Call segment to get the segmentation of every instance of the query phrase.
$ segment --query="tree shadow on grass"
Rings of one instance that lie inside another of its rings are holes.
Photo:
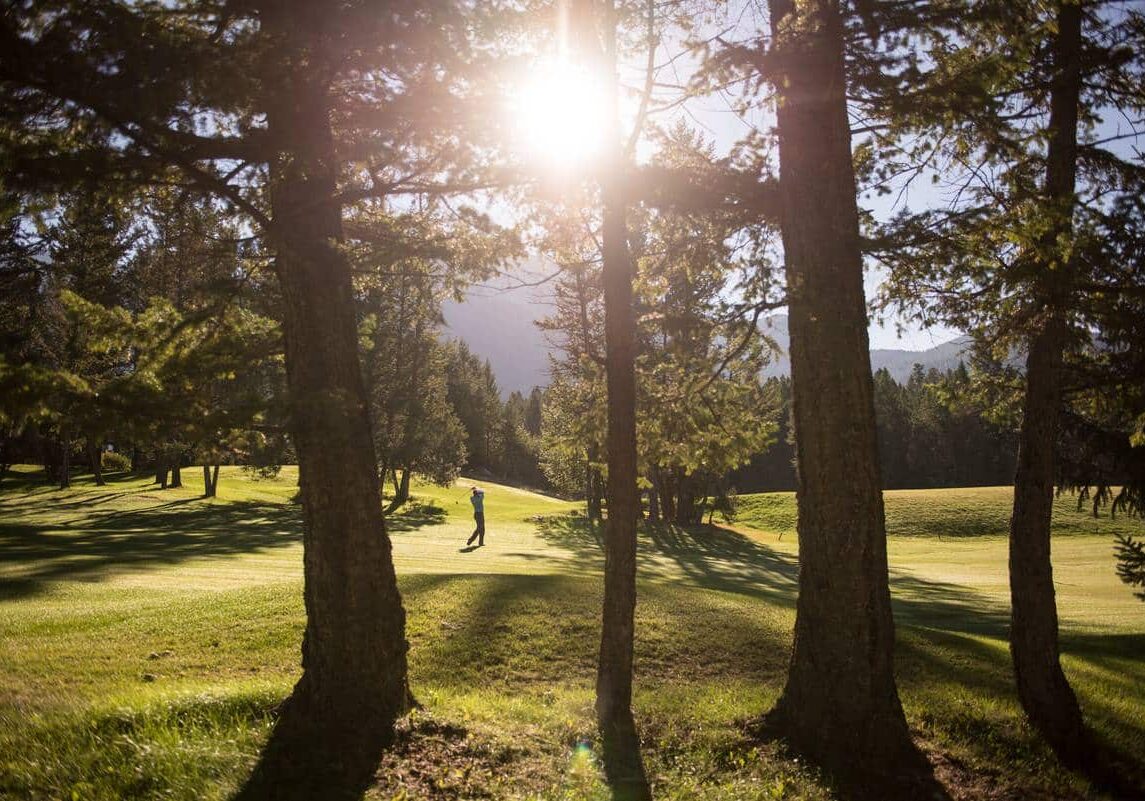
[[[939,630],[1004,639],[1008,637],[1009,608],[984,594],[964,585],[921,578],[907,571],[891,569],[890,574],[890,585],[892,593],[892,606],[896,625],[925,627]]]
[[[104,503],[148,490],[159,491],[158,485],[141,489],[138,485],[139,475],[124,472],[120,473],[105,474],[105,486],[97,486],[89,476],[74,476],[71,488],[61,490],[55,481],[45,481],[40,473],[25,473],[9,474],[0,485],[0,505],[3,509],[23,512],[44,510],[49,503],[52,511],[81,509],[95,504]]]
[[[405,504],[397,511],[386,516],[385,525],[387,533],[403,533],[419,529],[423,527],[443,524],[447,519],[446,509],[432,502],[410,501]]]
[[[798,564],[793,557],[764,547],[733,531],[717,527],[698,527],[693,530],[672,526],[641,524],[637,554],[637,576],[642,580],[677,582],[683,579],[705,588],[750,595],[788,606],[793,605],[797,586]],[[603,526],[575,513],[537,517],[538,536],[549,543],[572,551],[580,565],[597,569],[603,566]]]
[[[410,654],[422,682],[447,686],[506,687],[537,680],[578,683],[590,681],[594,671],[599,622],[599,596],[583,592],[583,579],[548,575],[499,574],[478,576],[452,575],[437,583],[432,589],[420,586],[409,593],[413,640],[419,647]],[[426,598],[427,589],[435,598]]]
[[[82,509],[111,502],[118,499],[126,497],[135,493],[134,489],[125,489],[121,491],[107,491],[96,494],[85,494],[72,501],[60,501],[45,497],[51,493],[68,493],[68,490],[54,489],[44,493],[34,493],[22,496],[19,501],[9,497],[4,499],[3,508],[19,512],[26,512],[34,510],[43,510],[48,505],[53,512]]]
[[[956,632],[908,627],[900,631],[896,644],[896,676],[907,694],[908,707],[917,710],[923,728],[940,731],[974,755],[977,763],[1022,767],[1056,763],[1050,748],[1027,723],[1017,698],[1012,665],[1005,638],[982,637]],[[1136,657],[1145,649],[1145,634],[1068,634],[1062,636],[1062,655],[1076,662],[1066,666],[1088,722],[1097,762],[1077,771],[1114,798],[1140,798],[1145,787],[1140,745],[1145,732],[1140,721],[1116,706],[1115,700],[1138,695],[1145,673]],[[1045,783],[1045,797],[1057,797],[1061,775],[1051,772],[1041,777],[1026,777],[1022,783]],[[1080,680],[1082,673],[1101,673],[1102,683]],[[946,755],[942,758],[957,766],[961,762]]]
[[[58,528],[44,525],[0,523],[0,566],[7,575],[0,582],[0,600],[23,597],[43,591],[47,583],[62,580],[99,581],[123,570],[171,565],[193,558],[225,556],[288,546],[301,540],[301,525],[298,507],[254,502],[209,503],[197,498],[182,498],[144,509],[92,515]]]
[[[1026,723],[1017,696],[1008,644],[1009,610],[1005,604],[976,602],[972,592],[955,586],[899,575],[891,582],[896,591],[896,675],[903,687],[924,697],[919,707],[927,711],[942,710],[936,719],[923,722],[949,732],[987,762],[1027,765],[1053,760],[1048,747]],[[1140,757],[1145,728],[1113,701],[1139,696],[1145,673],[1139,658],[1145,650],[1145,634],[1118,632],[1078,632],[1063,629],[1060,642],[1065,671],[1079,697],[1097,753],[1098,765],[1080,772],[1118,797],[1144,797],[1145,778]],[[980,711],[956,701],[965,696],[1003,703],[1006,713],[983,716]]]
[[[489,574],[438,576],[430,584],[411,576],[403,591],[409,602],[411,671],[420,684],[520,692],[534,685],[591,688],[595,680],[601,625],[601,586],[591,578],[562,575]],[[788,640],[786,626],[756,612],[753,604],[727,603],[720,597],[694,588],[682,589],[665,584],[644,585],[636,611],[636,671],[639,681],[722,681],[734,677],[760,683],[777,679],[786,663]]]
[[[789,608],[794,606],[798,591],[798,557],[770,548],[738,532],[717,526],[699,526],[691,528],[643,523],[639,533],[637,575],[642,580],[676,582],[682,579],[704,588],[747,595]],[[919,577],[905,571],[891,571],[891,583],[896,622],[996,637],[1006,637],[1009,609],[969,587]],[[572,551],[579,563],[598,569],[603,565],[602,526],[577,513],[536,518],[540,538]]]
[[[15,501],[6,498],[3,508],[10,509],[17,505],[45,512],[44,518],[64,508],[87,513],[56,521],[7,523],[0,517],[0,601],[25,597],[44,591],[46,583],[63,580],[99,581],[125,570],[173,565],[189,559],[252,553],[296,544],[302,539],[302,517],[299,505],[259,501],[214,501],[198,497],[177,497],[142,508],[101,511],[106,502],[127,495],[150,497],[147,490],[99,493],[56,505],[42,495]],[[414,503],[386,519],[387,532],[400,533],[444,522],[445,510],[432,504]]]

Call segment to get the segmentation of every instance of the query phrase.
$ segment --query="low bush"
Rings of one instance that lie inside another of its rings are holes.
[[[101,463],[103,472],[129,472],[131,469],[131,460],[125,455],[121,453],[113,451],[104,451],[101,455]]]

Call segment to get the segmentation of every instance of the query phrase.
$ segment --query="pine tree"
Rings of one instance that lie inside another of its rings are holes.
[[[748,76],[748,88],[758,91],[760,77],[775,87],[783,245],[789,313],[793,421],[797,456],[800,568],[794,648],[784,690],[766,723],[845,784],[856,797],[913,798],[936,790],[928,763],[911,741],[892,672],[894,634],[887,574],[885,531],[863,284],[863,267],[846,89],[858,68],[853,53],[846,52],[848,15],[832,0],[798,3],[770,2],[771,36],[727,47],[715,57],[717,68]]]
[[[619,112],[617,12],[613,1],[579,3],[580,47],[609,91],[604,110],[604,152],[599,172],[601,232],[601,277],[604,305],[604,369],[607,389],[606,486],[608,513],[605,525],[605,565],[602,631],[596,682],[596,717],[603,744],[604,769],[615,798],[627,801],[644,801],[651,798],[632,709],[632,677],[636,584],[636,528],[641,506],[637,486],[636,391],[635,364],[636,350],[635,311],[633,305],[633,260],[629,249],[628,202],[625,178],[627,156],[623,146]]]
[[[126,271],[126,255],[131,244],[120,199],[82,191],[65,198],[58,223],[53,227],[48,252],[52,265],[49,293],[54,301],[40,318],[42,340],[47,347],[39,363],[69,374],[86,388],[82,393],[56,396],[55,432],[60,446],[59,486],[70,486],[70,456],[77,444],[83,448],[98,486],[103,484],[100,452],[116,418],[101,400],[101,388],[120,373],[129,354],[108,340],[100,324],[90,313],[99,308],[119,305],[124,287],[131,283]]]
[[[916,89],[885,99],[884,116],[893,122],[887,148],[932,167],[938,179],[958,188],[954,207],[900,217],[877,249],[893,268],[891,294],[927,319],[941,319],[967,329],[1000,361],[1016,350],[1024,357],[1021,420],[1011,537],[1012,653],[1023,710],[1065,763],[1108,781],[1060,663],[1050,547],[1050,526],[1062,415],[1079,389],[1094,385],[1101,350],[1134,349],[1105,308],[1109,298],[1139,291],[1141,280],[1124,261],[1109,257],[1128,237],[1110,223],[1125,206],[1122,194],[1139,194],[1141,167],[1118,151],[1129,135],[1103,136],[1096,131],[1110,108],[1142,110],[1141,10],[1120,8],[1118,4],[1060,2],[1048,4],[978,4],[970,24],[934,37],[925,52],[934,69],[915,71]],[[1103,344],[1094,348],[1094,330]]]
[[[292,435],[300,464],[307,622],[301,678],[284,707],[242,798],[341,797],[359,792],[370,779],[381,749],[392,740],[394,719],[408,706],[404,614],[382,516],[367,400],[357,352],[357,322],[349,262],[344,249],[343,208],[362,199],[464,192],[488,182],[476,159],[491,131],[479,121],[480,77],[465,73],[474,56],[473,36],[497,10],[479,5],[330,1],[221,4],[193,0],[161,6],[123,2],[60,2],[9,7],[0,19],[0,78],[4,79],[0,144],[5,156],[6,184],[45,190],[91,180],[150,182],[176,169],[190,192],[209,194],[239,213],[268,249],[281,296]]]

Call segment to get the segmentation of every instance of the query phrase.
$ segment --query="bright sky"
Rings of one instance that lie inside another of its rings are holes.
[[[509,110],[520,138],[516,148],[535,163],[555,172],[582,169],[598,156],[602,144],[603,106],[608,97],[589,75],[556,58],[539,61],[529,76],[523,76],[521,87]],[[747,122],[732,110],[729,98],[710,98],[690,101],[653,118],[663,124],[680,117],[709,137],[718,152],[727,150],[754,125],[762,129],[771,126],[767,111]],[[947,328],[921,329],[917,324],[890,318],[885,326],[873,322],[870,330],[871,348],[924,350],[958,337],[961,332]],[[659,91],[658,101],[668,101],[688,79],[691,66],[662,44],[656,58],[662,64],[656,75],[657,83],[669,87]],[[622,67],[622,81],[629,86],[643,85],[645,64],[633,63],[629,68]],[[868,206],[878,217],[887,215],[893,202],[884,197],[867,200],[860,198],[860,204]],[[872,298],[885,275],[872,268],[865,279],[867,297]],[[911,196],[911,206],[918,208],[936,201],[924,186]],[[637,103],[627,97],[622,103],[622,114],[629,118],[626,127],[630,130]],[[638,149],[637,158],[648,155],[650,149],[646,145]],[[520,279],[530,282],[538,277],[531,274]],[[514,290],[536,294],[535,289]]]

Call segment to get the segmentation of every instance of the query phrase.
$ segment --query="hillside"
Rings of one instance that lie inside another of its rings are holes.
[[[967,488],[888,490],[884,494],[888,537],[933,537],[943,540],[1007,536],[1013,501],[1013,487],[1001,486]],[[1111,541],[1116,534],[1142,534],[1142,522],[1124,515],[1112,518],[1107,507],[1095,518],[1088,503],[1079,509],[1076,495],[1065,493],[1054,500],[1053,534],[1057,537],[1080,535],[1100,536]],[[794,535],[796,522],[795,492],[767,492],[738,496],[736,524],[778,535]]]
[[[489,359],[504,395],[516,390],[526,393],[534,386],[545,386],[548,382],[548,357],[551,347],[534,323],[548,312],[547,285],[510,288],[516,284],[512,279],[503,279],[490,285],[471,289],[463,302],[447,302],[442,309],[446,324],[443,335],[462,339],[481,357]],[[879,349],[871,350],[872,370],[887,368],[898,383],[905,383],[916,363],[943,371],[957,367],[969,340],[960,338],[925,350]],[[773,315],[760,323],[761,332],[775,340],[780,350],[763,374],[768,377],[789,374],[787,318],[783,315]]]
[[[533,386],[548,385],[548,362],[549,346],[534,321],[545,315],[544,297],[534,298],[534,291],[523,289],[503,290],[495,286],[491,288],[474,288],[469,291],[464,302],[447,301],[442,308],[445,325],[442,333],[445,337],[461,339],[479,356],[490,361],[503,396],[507,396],[514,390],[527,394]]]
[[[906,383],[916,363],[926,370],[933,369],[944,371],[957,367],[969,345],[969,339],[964,337],[923,350],[889,349],[874,349],[870,351],[872,371],[886,368],[898,383]],[[773,315],[760,322],[761,333],[773,340],[780,349],[765,371],[767,377],[790,374],[788,319],[785,315]]]

